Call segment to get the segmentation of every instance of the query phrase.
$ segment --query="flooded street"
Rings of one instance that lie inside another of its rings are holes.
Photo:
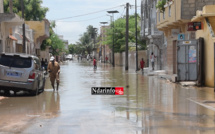
[[[92,62],[86,62],[70,61],[61,65],[60,82],[59,92],[53,92],[50,82],[48,77],[44,92],[34,97],[30,96],[0,97],[0,134],[20,133],[21,134],[94,134],[179,134],[215,134],[215,113],[213,109],[215,103],[204,103],[206,100],[211,101],[215,100],[213,89],[209,88],[205,88],[183,87],[177,84],[171,83],[156,76],[144,76],[140,74],[136,74],[133,70],[127,72],[121,67],[112,68],[110,64],[99,63],[97,70],[93,70]],[[91,87],[124,87],[124,95],[120,96],[91,95]]]

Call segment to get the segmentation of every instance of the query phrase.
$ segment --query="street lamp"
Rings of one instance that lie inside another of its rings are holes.
[[[101,31],[102,37],[102,46],[103,44],[103,40],[104,40],[103,36],[105,32],[104,31],[102,27]],[[104,64],[105,62],[105,57],[106,53],[105,55],[105,49],[106,45],[104,43]],[[105,24],[109,23],[107,22],[101,22],[99,23],[104,25],[104,29],[105,28]]]
[[[136,71],[138,71],[138,53],[137,40],[137,0],[135,0],[135,22],[136,36]]]
[[[24,22],[22,27],[23,31],[23,51],[22,49],[23,53],[26,53],[26,44],[25,40],[26,42],[25,29],[25,22]],[[25,19],[24,10],[25,10],[24,6],[24,2],[25,1],[21,0],[21,6],[22,14],[22,18]]]
[[[112,14],[113,18],[113,46],[112,51],[113,55],[112,53],[113,59],[112,63],[113,67],[115,67],[115,63],[114,52],[114,13],[120,13],[116,10],[112,10],[114,11],[106,11],[110,14]]]

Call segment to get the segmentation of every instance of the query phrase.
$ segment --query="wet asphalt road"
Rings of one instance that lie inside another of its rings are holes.
[[[35,97],[22,95],[13,97],[0,97],[0,134],[20,133],[21,134],[107,134],[215,134],[215,111],[201,106],[203,100],[214,100],[214,96],[213,89],[207,88],[195,88],[191,87],[183,88],[179,85],[174,84],[160,79],[155,76],[149,77],[137,74],[133,71],[125,72],[123,67],[117,67],[113,68],[109,65],[99,64],[97,70],[93,70],[92,62],[84,62],[70,61],[61,66],[61,72],[60,76],[61,82],[59,92],[53,92],[50,85],[49,79],[47,79],[46,88],[44,92]],[[113,87],[117,86],[124,87],[125,93],[123,96],[91,96],[91,87],[102,87]]]

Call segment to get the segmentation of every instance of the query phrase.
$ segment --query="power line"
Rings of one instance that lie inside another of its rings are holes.
[[[56,19],[56,21],[63,20],[67,19],[80,17],[85,16],[92,14],[93,14],[106,11],[112,9],[123,6],[125,5],[121,5],[119,6],[118,6],[106,9],[102,10],[89,13],[75,16],[67,17],[66,18]]]
[[[93,20],[104,17],[107,17],[103,15],[95,18],[85,20],[73,21],[56,21],[59,22],[69,22],[67,23],[76,22],[81,22],[86,21]]]

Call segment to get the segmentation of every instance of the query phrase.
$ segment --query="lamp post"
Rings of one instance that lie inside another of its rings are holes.
[[[138,71],[138,53],[137,40],[137,0],[135,0],[135,22],[136,36],[136,71]]]
[[[22,26],[23,30],[23,51],[22,49],[23,53],[26,53],[26,44],[25,39],[26,41],[25,30],[25,21],[23,24],[23,28]],[[25,16],[24,15],[24,0],[21,0],[21,3],[22,15],[23,20]]]
[[[116,10],[112,10],[114,11],[106,11],[111,14],[112,14],[113,18],[113,44],[112,53],[113,59],[112,63],[113,67],[115,67],[115,63],[114,52],[114,13],[120,13]]]
[[[104,29],[103,30],[103,25],[101,29],[102,39],[102,44],[103,46],[104,35],[105,31],[104,33],[105,25],[106,24],[109,22],[101,22],[99,23],[104,25]],[[106,45],[104,43],[104,64],[105,62],[105,54],[106,56],[105,52],[106,50],[105,49]]]

